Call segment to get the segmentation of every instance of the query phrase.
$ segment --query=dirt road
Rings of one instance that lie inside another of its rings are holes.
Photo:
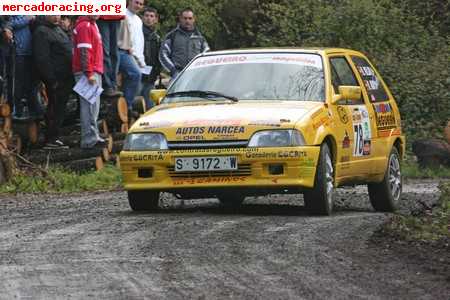
[[[436,265],[450,264],[450,257],[441,255],[438,262],[416,255],[414,249],[396,249],[383,242],[373,242],[373,232],[390,216],[371,211],[365,188],[340,189],[337,211],[333,217],[311,217],[303,210],[301,198],[294,196],[278,196],[247,199],[242,209],[236,212],[224,211],[215,199],[182,202],[166,195],[161,212],[152,214],[139,214],[130,212],[124,191],[64,196],[31,196],[1,197],[0,204],[0,299],[88,299],[209,299],[220,298],[249,299],[387,299],[447,299],[450,294],[450,275]],[[413,182],[406,185],[401,207],[405,212],[416,207],[419,200],[433,203],[438,197],[437,182]]]

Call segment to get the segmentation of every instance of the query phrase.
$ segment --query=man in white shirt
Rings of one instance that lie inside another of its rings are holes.
[[[137,14],[142,8],[143,10],[144,0],[129,0],[126,12],[126,21],[131,38],[131,49],[119,49],[120,62],[119,69],[123,76],[123,83],[122,88],[128,104],[128,108],[131,109],[136,95],[138,94],[140,82],[142,77],[141,70],[145,67],[144,48],[144,37],[142,29],[142,21]]]

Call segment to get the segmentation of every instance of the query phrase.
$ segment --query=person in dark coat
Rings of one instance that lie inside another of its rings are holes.
[[[39,77],[44,83],[46,87],[48,96],[48,101],[46,117],[46,123],[47,127],[45,148],[49,149],[58,148],[68,148],[59,139],[59,129],[63,124],[66,107],[67,102],[73,87],[72,60],[72,43],[68,36],[59,26],[60,16],[45,16],[44,20],[39,20],[33,33],[33,58]]]
[[[179,22],[178,26],[167,34],[162,44],[159,56],[162,66],[170,73],[172,80],[175,79],[179,72],[186,67],[191,60],[198,54],[209,51],[210,49],[206,40],[195,25],[196,19],[193,10],[190,8],[186,8],[179,13]]]
[[[161,70],[161,65],[159,61],[159,51],[161,44],[161,40],[156,30],[159,19],[158,13],[156,9],[151,7],[144,8],[143,21],[144,45],[144,53],[146,65],[151,67],[152,69],[149,75],[143,75],[142,80],[142,90],[141,94],[144,98],[146,103],[146,108],[148,109],[152,107],[153,103],[150,99],[149,94],[151,90],[155,88],[155,82]]]

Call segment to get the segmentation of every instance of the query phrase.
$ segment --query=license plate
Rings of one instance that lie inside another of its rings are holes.
[[[195,157],[175,158],[175,172],[183,172],[212,171],[218,171],[237,170],[237,158],[233,156],[216,156],[218,157],[210,156],[206,157]]]

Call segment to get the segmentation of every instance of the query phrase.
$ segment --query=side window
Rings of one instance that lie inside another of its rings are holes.
[[[357,68],[360,75],[363,80],[366,89],[371,102],[382,102],[390,100],[382,83],[378,77],[375,72],[366,59],[362,58],[363,57],[352,56],[352,60]]]
[[[331,79],[335,94],[339,94],[339,86],[360,86],[357,81],[355,75],[345,57],[330,57],[331,73]],[[362,99],[361,102],[362,104]]]
[[[331,66],[332,70],[332,83],[335,90],[337,94],[338,88],[340,85],[351,86],[359,86],[353,73],[348,63],[344,57],[335,57],[330,59]]]

